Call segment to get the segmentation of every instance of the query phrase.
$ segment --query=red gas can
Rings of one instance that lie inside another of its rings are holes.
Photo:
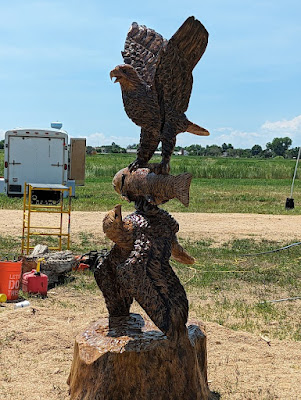
[[[45,274],[38,272],[34,269],[30,272],[24,273],[22,279],[22,291],[28,293],[36,294],[47,295],[48,283],[48,276]]]

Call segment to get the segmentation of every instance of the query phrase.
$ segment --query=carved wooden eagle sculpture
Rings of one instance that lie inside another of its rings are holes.
[[[135,162],[130,165],[130,170],[146,166],[161,140],[162,144],[162,173],[169,173],[169,163],[176,141],[176,135],[181,132],[189,132],[197,135],[206,136],[210,134],[207,130],[189,121],[184,113],[188,107],[193,82],[192,71],[202,56],[206,48],[208,40],[208,33],[200,21],[190,16],[168,41],[153,30],[134,22],[131,26],[126,38],[124,50],[122,54],[125,64],[118,66],[109,73],[111,78],[116,77],[115,82],[120,82],[125,111],[130,119],[141,128],[140,144]]]
[[[176,235],[179,229],[178,223],[165,211],[148,203],[145,199],[141,199],[139,210],[122,219],[121,206],[117,206],[106,215],[103,221],[103,228],[106,236],[115,242],[114,246],[98,265],[95,271],[95,279],[104,296],[109,313],[109,319],[128,315],[134,297],[157,326],[172,340],[176,341],[187,334],[186,326],[188,311],[188,303],[185,291],[169,263],[169,259],[172,253],[174,258],[181,262],[190,264],[194,262],[193,258],[187,254],[177,240]]]

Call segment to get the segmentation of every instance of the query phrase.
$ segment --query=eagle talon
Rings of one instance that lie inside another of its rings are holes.
[[[166,175],[168,175],[170,171],[170,167],[169,162],[163,161],[162,160],[160,164],[161,170],[161,174]]]
[[[142,162],[138,159],[135,160],[135,161],[130,164],[129,164],[128,168],[131,173],[135,171],[139,168],[142,168],[143,166]]]

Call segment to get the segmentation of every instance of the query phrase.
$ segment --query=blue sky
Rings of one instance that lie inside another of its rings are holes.
[[[199,137],[186,133],[178,135],[177,142],[180,146],[195,143],[203,145],[229,143],[237,147],[252,147],[255,143],[263,146],[274,137],[290,136],[294,146],[301,146],[301,2],[297,0],[206,0],[184,1],[175,0],[139,2],[82,0],[47,0],[0,0],[0,139],[4,137],[4,131],[17,127],[49,127],[51,121],[61,121],[65,130],[73,137],[86,137],[89,145],[109,144],[113,141],[123,146],[139,142],[139,128],[129,120],[123,109],[119,84],[114,85],[109,78],[109,70],[122,62],[120,52],[123,48],[125,37],[131,22],[135,21],[154,29],[168,40],[188,16],[193,15],[203,23],[209,32],[209,42],[206,52],[194,70],[194,85],[187,115],[192,121],[208,129],[212,134],[207,138]]]

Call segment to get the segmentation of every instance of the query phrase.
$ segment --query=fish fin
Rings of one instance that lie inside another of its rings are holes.
[[[176,240],[172,242],[171,256],[174,260],[183,264],[186,264],[191,265],[195,263],[195,261],[194,257],[190,256],[179,243],[176,238]]]
[[[189,124],[186,131],[193,134],[200,136],[208,136],[210,135],[209,131],[204,128],[201,127],[196,124],[193,123],[189,121]]]
[[[192,178],[192,174],[188,173],[184,173],[179,175],[175,177],[174,189],[176,193],[177,193],[175,197],[184,205],[188,208],[189,202],[189,191]]]

